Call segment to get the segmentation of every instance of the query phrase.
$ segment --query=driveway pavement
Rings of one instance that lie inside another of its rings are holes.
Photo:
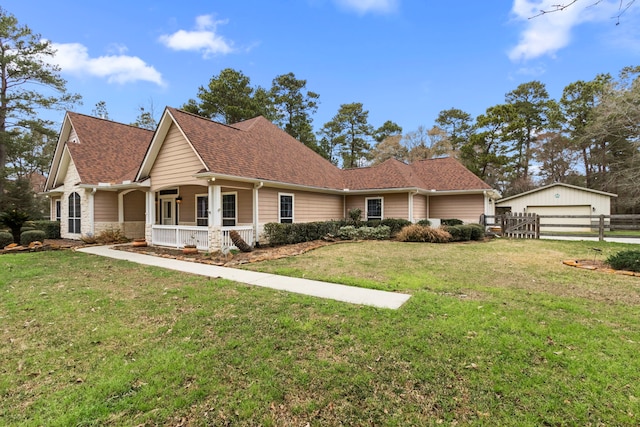
[[[411,295],[356,287],[305,279],[289,277],[192,262],[158,257],[113,249],[109,246],[89,246],[77,250],[85,253],[134,262],[140,264],[153,266],[215,278],[222,278],[242,283],[318,297],[356,304],[392,309],[397,309],[409,299]]]

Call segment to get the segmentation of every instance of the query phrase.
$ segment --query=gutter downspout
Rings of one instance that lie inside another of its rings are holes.
[[[412,223],[414,223],[414,196],[419,192],[416,190],[408,192],[408,220]]]

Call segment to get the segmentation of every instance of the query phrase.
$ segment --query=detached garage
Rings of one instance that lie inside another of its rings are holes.
[[[517,213],[533,213],[543,216],[589,216],[610,215],[611,198],[618,195],[561,183],[555,183],[550,185],[499,200],[496,204],[496,213],[500,214],[508,212]],[[544,231],[591,231],[592,218],[540,218],[540,224]],[[575,224],[577,227],[544,227],[546,224]]]

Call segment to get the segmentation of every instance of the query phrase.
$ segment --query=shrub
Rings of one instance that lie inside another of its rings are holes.
[[[365,240],[382,240],[390,238],[390,227],[382,225],[375,227],[366,226],[360,227],[349,225],[340,228],[338,234],[340,238],[347,240],[352,240],[356,239]]]
[[[410,221],[404,219],[398,218],[387,218],[380,221],[380,225],[390,227],[390,235],[393,236],[397,235],[403,228],[412,224]]]
[[[31,243],[36,241],[43,242],[46,237],[45,231],[39,230],[29,230],[22,233],[20,237],[20,244],[23,246],[27,246]]]
[[[349,210],[348,214],[350,219],[353,224],[359,224],[361,220],[362,210],[358,208],[354,208],[354,209]]]
[[[348,226],[341,227],[339,230],[338,235],[341,239],[348,240],[352,240],[357,238],[357,233],[358,235],[357,229],[355,226],[351,225],[346,225]]]
[[[427,219],[422,219],[417,222],[417,225],[426,226],[431,226],[431,222]]]
[[[12,234],[8,232],[2,231],[0,231],[0,249],[4,248],[5,247],[14,242]]]
[[[453,226],[462,225],[463,223],[463,221],[458,219],[441,219],[441,225],[446,226]]]
[[[619,270],[624,270],[636,272],[640,272],[640,250],[626,250],[612,255],[607,258],[606,263],[610,265],[612,269]]]
[[[317,240],[329,235],[337,235],[340,227],[344,225],[346,221],[325,221],[323,222],[299,223],[289,223],[285,224],[277,223],[267,223],[264,227],[264,234],[270,244],[275,246],[279,245],[300,243],[307,241]]]
[[[118,243],[124,243],[130,241],[123,233],[119,228],[111,228],[102,231],[96,235],[95,239],[96,239],[97,243],[105,244]]]
[[[60,239],[60,222],[58,221],[43,220],[33,221],[35,229],[41,230],[45,232],[47,239]]]
[[[20,210],[12,209],[14,210],[7,211],[0,213],[0,225],[4,225],[10,229],[13,237],[13,241],[16,243],[20,242],[21,229],[24,223],[29,219],[29,215],[25,212]]]
[[[434,228],[427,226],[417,224],[413,224],[405,227],[400,231],[396,237],[399,241],[408,242],[418,242],[441,243],[446,243],[452,240],[452,235],[442,228]]]
[[[471,240],[478,241],[483,240],[485,236],[485,229],[482,225],[478,224],[469,224],[468,227],[470,227],[471,231]]]

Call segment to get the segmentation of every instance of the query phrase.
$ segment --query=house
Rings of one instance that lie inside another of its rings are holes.
[[[547,231],[569,231],[578,232],[583,231],[590,232],[593,222],[599,221],[591,216],[610,215],[611,199],[618,195],[562,183],[555,183],[516,195],[502,199],[496,203],[496,212],[501,213],[506,212],[533,213],[543,216],[540,220],[540,225]],[[575,225],[575,227],[545,227],[545,224],[556,224]],[[578,218],[558,218],[558,216],[581,216]],[[544,218],[544,216],[555,216],[555,218]]]
[[[129,237],[145,237],[150,244],[179,247],[193,243],[203,250],[213,250],[230,245],[229,230],[237,230],[250,245],[260,241],[264,225],[271,222],[287,223],[319,221],[346,218],[350,209],[360,208],[365,219],[403,218],[413,222],[423,219],[459,218],[466,222],[477,222],[482,214],[494,214],[494,200],[500,196],[455,159],[443,158],[419,161],[409,165],[393,159],[372,167],[344,170],[340,169],[262,117],[231,125],[220,124],[167,106],[155,132],[70,112],[65,116],[46,187],[52,205],[52,219],[61,219],[61,235],[66,238],[79,238],[84,234],[96,234],[108,228],[119,228]]]

